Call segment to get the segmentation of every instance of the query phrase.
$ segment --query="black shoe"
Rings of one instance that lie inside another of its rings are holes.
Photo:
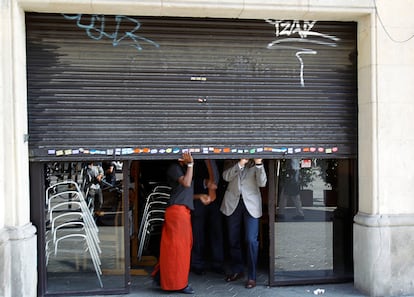
[[[185,288],[179,291],[178,292],[186,294],[194,294],[195,292],[191,286],[187,285]]]

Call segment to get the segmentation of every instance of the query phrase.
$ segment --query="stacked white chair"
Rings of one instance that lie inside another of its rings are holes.
[[[142,255],[148,244],[151,236],[155,235],[160,234],[164,220],[165,209],[168,205],[168,203],[170,196],[169,191],[170,193],[171,188],[167,186],[156,186],[152,192],[146,197],[145,204],[142,216],[139,230],[138,235],[139,240],[138,253],[137,257],[140,261],[142,259]]]
[[[98,233],[98,229],[90,209],[85,200],[84,195],[77,183],[71,180],[68,180],[51,185],[46,191],[46,199],[47,221],[48,229],[46,233],[46,263],[48,266],[50,255],[58,256],[61,253],[89,253],[99,282],[100,286],[103,287],[101,276],[102,274],[100,257],[101,251]],[[63,249],[64,243],[69,244],[69,248]]]

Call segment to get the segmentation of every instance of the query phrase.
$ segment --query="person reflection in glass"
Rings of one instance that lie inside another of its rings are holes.
[[[290,199],[293,201],[295,208],[296,215],[292,219],[299,220],[304,220],[304,214],[301,201],[300,194],[300,159],[294,158],[286,161],[286,170],[282,172],[281,177],[281,188],[278,213],[277,219],[285,219],[286,214],[286,210],[287,200]]]

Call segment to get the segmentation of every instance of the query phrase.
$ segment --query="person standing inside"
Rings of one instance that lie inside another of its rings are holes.
[[[104,171],[102,167],[92,161],[87,164],[86,173],[84,180],[84,190],[87,194],[87,200],[92,213],[96,214],[103,205],[103,195],[101,187],[101,183],[104,176]]]
[[[231,263],[231,274],[226,276],[226,282],[235,281],[244,277],[244,261],[242,256],[241,237],[242,227],[244,224],[244,239],[247,245],[247,262],[248,278],[245,287],[249,289],[256,286],[256,269],[258,258],[259,244],[258,240],[259,226],[259,219],[262,215],[262,201],[260,187],[264,187],[267,182],[267,176],[261,159],[254,159],[254,162],[247,159],[241,159],[229,168],[223,171],[223,178],[228,184],[221,207],[221,211],[226,217],[228,232]]]
[[[203,275],[207,267],[214,272],[222,274],[223,272],[224,253],[223,248],[223,215],[220,211],[220,206],[222,198],[220,191],[217,190],[220,178],[219,171],[215,160],[200,160],[195,163],[194,193],[201,193],[208,194],[211,200],[210,205],[204,205],[201,200],[194,200],[194,210],[192,214],[193,238],[193,244],[191,262],[191,271],[198,275]],[[207,263],[211,264],[208,267]]]
[[[191,212],[194,208],[193,199],[198,199],[206,205],[210,203],[210,197],[206,194],[200,194],[194,195],[193,186],[193,158],[189,152],[184,152],[178,161],[171,164],[167,170],[167,175],[171,188],[169,204],[165,211],[164,224],[162,229],[159,262],[154,269],[152,275],[155,280],[159,279],[159,283],[162,289],[166,291],[175,291],[187,294],[194,294],[194,290],[189,286],[188,281],[190,266],[192,243],[192,235]]]
[[[114,161],[110,162],[105,162],[103,163],[103,167],[105,174],[104,179],[107,184],[109,184],[114,187],[116,184],[116,166]]]

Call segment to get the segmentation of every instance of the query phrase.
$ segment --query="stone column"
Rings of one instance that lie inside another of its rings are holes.
[[[398,296],[414,294],[414,268],[412,264],[414,259],[414,199],[413,177],[414,159],[413,153],[414,140],[409,131],[413,131],[414,87],[412,80],[414,73],[414,61],[412,53],[414,49],[414,39],[409,40],[413,35],[414,22],[409,9],[410,0],[399,0],[394,2],[378,0],[376,8],[371,15],[360,19],[358,24],[359,132],[359,212],[354,219],[354,283],[356,288],[370,296]]]
[[[0,232],[0,296],[11,296],[11,268],[10,245],[9,236],[6,229],[2,229]]]
[[[414,278],[414,266],[412,265],[414,238],[414,215],[370,215],[358,214],[355,218],[354,232],[355,268],[355,286],[362,291],[372,296],[404,296],[408,295],[412,296],[414,289],[413,276]]]
[[[0,296],[5,297],[37,297],[37,252],[36,229],[30,222],[29,161],[28,157],[27,128],[27,108],[26,71],[25,22],[24,12],[19,6],[17,0],[2,0],[0,4],[0,44],[1,48],[0,55],[0,113],[0,155],[2,159],[0,163]]]
[[[14,227],[9,227],[10,245],[11,270],[12,294],[13,297],[22,296],[37,296],[37,252],[36,248],[37,242],[37,238],[35,234],[36,228],[30,223],[24,226]]]

